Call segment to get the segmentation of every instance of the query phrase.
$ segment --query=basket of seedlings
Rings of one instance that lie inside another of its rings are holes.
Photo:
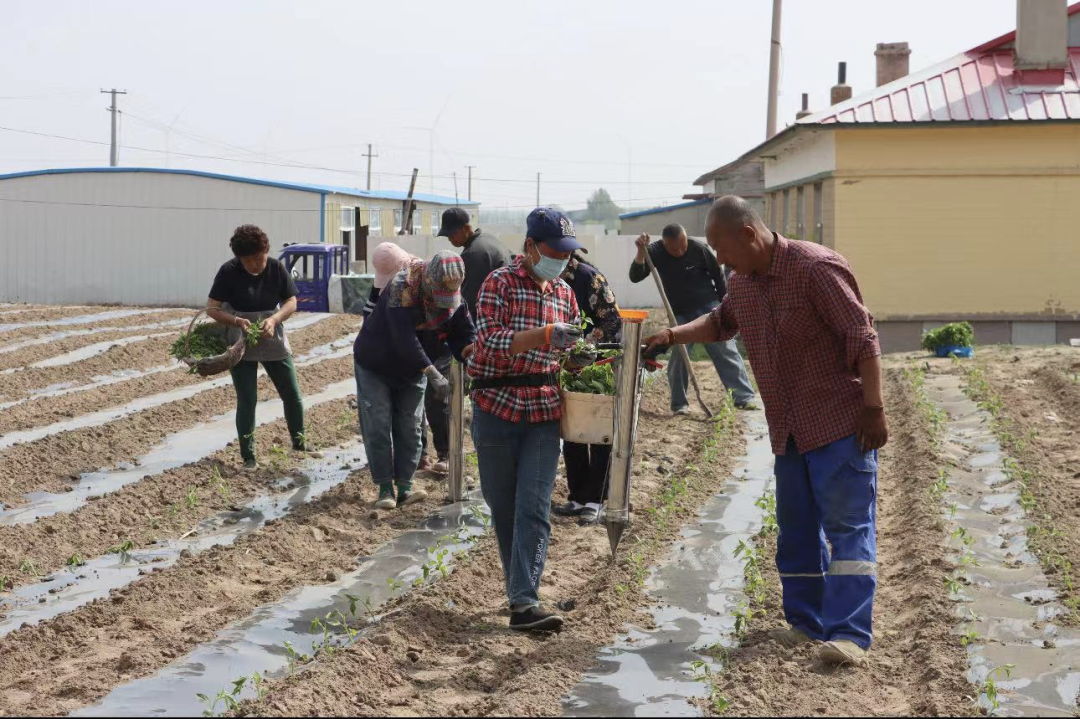
[[[948,357],[969,358],[973,356],[974,332],[973,327],[967,322],[955,322],[925,332],[922,337],[921,344],[922,348],[942,358]]]
[[[242,360],[247,348],[258,344],[261,331],[261,322],[252,322],[250,326],[235,343],[229,345],[217,323],[213,322],[195,323],[206,310],[200,310],[192,319],[186,332],[175,340],[170,350],[170,354],[187,365],[191,374],[197,374],[204,377],[218,374],[231,369]]]
[[[617,351],[600,352],[599,361],[577,372],[561,370],[560,381],[562,400],[562,417],[560,421],[560,432],[563,440],[584,444],[611,444],[614,433],[614,421],[616,382],[613,366]]]

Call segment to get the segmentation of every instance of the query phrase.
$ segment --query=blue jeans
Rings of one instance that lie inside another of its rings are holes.
[[[703,343],[724,386],[733,393],[734,402],[739,405],[744,404],[754,398],[755,394],[746,372],[745,366],[734,339],[723,342]],[[680,352],[674,350],[671,354],[667,369],[671,399],[671,407],[673,411],[688,405],[687,390],[689,377]],[[714,302],[691,313],[676,313],[676,319],[679,324],[686,324],[712,311],[720,303]],[[686,345],[688,354],[692,351],[694,345]]]
[[[417,379],[398,379],[369,371],[354,362],[354,369],[357,385],[360,428],[373,481],[377,484],[395,482],[404,486],[410,485],[420,459],[424,393],[428,380],[421,373]]]
[[[511,607],[517,609],[540,605],[538,592],[546,558],[551,529],[549,518],[550,504],[560,452],[560,422],[529,423],[525,421],[513,423],[484,412],[473,405],[472,434],[477,454],[482,493],[490,509],[500,553],[507,593]]]
[[[782,583],[785,618],[790,625],[821,641],[849,640],[866,649],[872,642],[872,610],[876,584],[876,517],[877,451],[864,452],[853,435],[800,455],[793,438],[789,438],[785,455],[775,457],[777,517],[779,532],[776,560]]]

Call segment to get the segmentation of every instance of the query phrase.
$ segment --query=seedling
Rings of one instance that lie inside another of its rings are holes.
[[[284,646],[288,662],[290,676],[294,673],[297,666],[310,661],[310,656],[306,654],[298,654],[292,644],[286,640]]]
[[[85,562],[79,553],[75,553],[66,560],[66,564],[72,571],[77,568],[85,565]]]
[[[251,684],[254,688],[256,692],[256,699],[260,701],[266,696],[269,690],[263,677],[256,670],[250,678]]]
[[[962,635],[960,640],[961,646],[966,647],[979,641],[979,636],[976,630],[972,626],[968,626]]]
[[[221,474],[219,467],[215,465],[212,470],[210,479],[211,485],[218,493],[221,497],[224,503],[229,504],[231,491],[228,483]]]
[[[251,323],[245,333],[245,342],[248,347],[253,347],[259,343],[262,332],[262,319]]]
[[[704,683],[708,687],[709,693],[708,699],[710,707],[714,713],[719,714],[723,713],[730,705],[729,700],[721,694],[716,674],[712,671],[711,667],[703,661],[699,660],[694,660],[691,664],[694,680]]]
[[[1008,679],[1011,675],[1011,670],[1016,666],[1013,664],[1005,664],[995,668],[988,673],[980,692],[985,695],[990,706],[988,714],[993,715],[1000,706],[996,682],[996,678],[999,678],[1003,674]]]
[[[350,614],[356,619],[356,609],[358,604],[363,604],[366,612],[371,621],[375,621],[377,617],[372,600],[366,596],[362,598],[351,594],[346,594],[349,604]]]
[[[275,469],[280,470],[288,466],[290,462],[288,452],[282,447],[275,444],[269,449],[270,463]]]
[[[950,595],[958,595],[962,590],[963,584],[955,577],[947,577],[944,581],[947,590]]]
[[[13,588],[14,584],[12,578],[6,575],[2,575],[4,576],[0,576],[0,592],[8,591]]]
[[[118,554],[122,565],[131,561],[131,556],[130,552],[134,547],[133,541],[129,539],[124,541],[122,544],[109,548],[108,553],[111,554]]]
[[[187,507],[193,510],[198,506],[198,495],[197,488],[192,484],[187,490],[184,500]]]
[[[18,568],[21,573],[30,575],[35,577],[40,575],[33,561],[29,559],[23,559],[20,563]]]
[[[763,537],[769,534],[777,533],[779,528],[776,517],[776,500],[775,493],[771,491],[766,491],[762,496],[755,501],[755,506],[762,510],[762,519],[763,525],[758,535]]]
[[[343,430],[357,423],[357,415],[349,410],[342,410],[336,421],[336,425],[339,430]]]
[[[391,594],[395,594],[401,591],[404,586],[404,582],[402,580],[392,577],[387,579],[387,583],[391,592]]]
[[[247,681],[247,677],[242,677],[232,682],[232,690],[224,689],[220,690],[213,699],[206,695],[200,693],[195,696],[208,708],[203,711],[203,717],[212,717],[219,716],[218,711],[219,704],[224,703],[224,710],[221,715],[225,713],[237,710],[239,706],[237,699]]]

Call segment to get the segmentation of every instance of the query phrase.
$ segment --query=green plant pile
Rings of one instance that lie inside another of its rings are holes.
[[[948,324],[936,329],[930,330],[923,334],[921,345],[923,349],[934,352],[940,347],[972,347],[975,337],[973,328],[969,322],[959,322]]]
[[[189,333],[182,333],[173,343],[170,349],[170,354],[178,360],[188,356],[200,359],[217,356],[225,352],[228,348],[224,338],[214,331],[214,323],[203,323],[196,326],[191,332],[190,353],[187,344]]]
[[[560,374],[560,384],[564,391],[615,396],[616,390],[615,379],[612,362],[601,365],[591,365],[586,367],[579,372],[570,372],[563,369]]]
[[[253,347],[259,343],[262,330],[262,320],[251,322],[249,327],[245,332],[245,342],[248,347]]]

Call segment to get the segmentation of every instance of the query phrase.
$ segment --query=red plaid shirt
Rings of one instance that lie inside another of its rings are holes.
[[[480,287],[477,303],[477,340],[475,350],[468,363],[469,375],[476,378],[490,378],[530,374],[556,373],[560,370],[559,354],[548,345],[514,355],[509,354],[514,333],[558,322],[577,323],[579,312],[573,291],[561,278],[549,282],[543,291],[524,268],[520,256],[509,266],[494,270]],[[558,387],[542,387],[508,387],[473,391],[472,397],[479,409],[507,421],[536,423],[560,420],[562,411]]]
[[[721,341],[742,334],[764,405],[774,454],[784,455],[788,438],[793,435],[799,452],[804,453],[855,433],[857,419],[863,406],[862,383],[857,372],[857,362],[881,354],[872,316],[865,307],[856,280],[845,258],[830,249],[810,242],[789,240],[773,233],[776,241],[771,265],[765,274],[743,275],[732,273],[726,297],[711,315]]]

